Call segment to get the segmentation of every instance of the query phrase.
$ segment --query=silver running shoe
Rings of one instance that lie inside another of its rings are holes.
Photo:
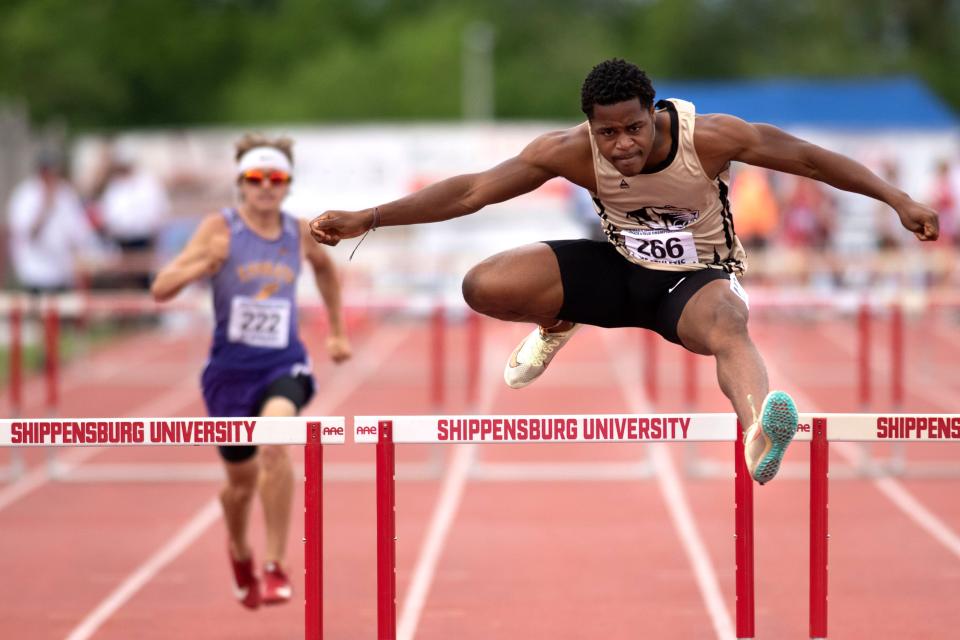
[[[581,325],[575,323],[569,330],[561,332],[545,332],[540,326],[533,330],[513,351],[504,370],[504,380],[509,387],[517,389],[527,386],[542,374],[559,349],[571,338]]]

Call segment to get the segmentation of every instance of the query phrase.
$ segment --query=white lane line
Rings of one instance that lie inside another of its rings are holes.
[[[85,640],[90,637],[160,571],[174,560],[197,538],[217,520],[220,513],[219,501],[215,498],[182,527],[166,545],[142,564],[73,629],[66,640]],[[381,331],[366,345],[365,356],[351,362],[349,369],[345,366],[329,387],[325,389],[319,401],[312,403],[317,414],[322,415],[335,408],[368,378],[372,376],[403,342],[412,328],[395,332]],[[197,393],[194,382],[193,393]]]
[[[666,448],[667,444],[654,444],[653,449],[653,460],[658,472],[658,484],[674,525],[680,534],[683,545],[696,577],[696,581],[709,614],[717,638],[721,640],[732,640],[735,636],[734,626],[720,589],[717,575],[702,537],[698,528],[671,455]]]
[[[120,608],[138,591],[202,535],[210,525],[217,521],[221,512],[219,500],[214,497],[199,511],[160,549],[145,562],[77,625],[67,636],[67,640],[87,640]]]
[[[960,558],[960,537],[941,520],[922,504],[900,483],[891,477],[874,479],[875,486],[915,522],[948,549],[958,558]],[[856,456],[854,447],[849,447],[849,454],[841,451],[845,457],[852,459]],[[851,443],[834,443],[847,445]]]
[[[874,486],[911,520],[918,526],[947,548],[952,553],[960,559],[960,536],[909,492],[904,485],[892,477],[871,479]],[[854,468],[860,461],[860,453],[855,445],[849,442],[833,442],[830,446],[849,462]],[[820,410],[816,403],[802,392],[790,389],[790,393],[803,413],[810,413]],[[771,378],[783,380],[792,386],[789,377],[783,375],[781,370],[767,361],[767,366]]]
[[[0,511],[49,482],[50,478],[46,462],[40,462],[38,466],[8,486],[0,490]],[[70,471],[85,460],[100,452],[100,448],[76,448],[58,457],[60,469],[66,472]]]
[[[413,572],[410,585],[405,596],[397,628],[397,640],[409,640],[413,638],[430,589],[439,559],[443,551],[448,534],[460,505],[467,477],[467,472],[475,456],[475,445],[456,445],[456,450],[444,478],[442,488],[430,521],[427,533],[423,540]]]
[[[673,525],[679,533],[684,550],[694,571],[695,579],[713,626],[716,637],[720,640],[732,640],[735,636],[734,626],[720,589],[718,578],[705,544],[698,528],[671,455],[666,444],[650,444],[658,485]],[[631,367],[621,358],[621,351],[612,343],[612,336],[604,340],[609,356],[615,367],[619,386],[631,412],[642,413],[649,410],[649,402],[640,385],[636,384],[635,363]]]
[[[463,492],[472,464],[476,457],[476,445],[457,445],[453,459],[447,467],[440,493],[429,523],[427,533],[422,542],[413,571],[411,581],[404,598],[397,626],[397,640],[413,640],[446,540],[462,499]],[[492,360],[502,349],[484,348],[485,352],[492,355],[483,361],[481,394],[475,412],[481,414],[489,411],[502,378],[499,374],[500,361]]]

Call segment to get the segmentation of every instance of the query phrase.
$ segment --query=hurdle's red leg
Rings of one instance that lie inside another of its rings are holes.
[[[865,300],[861,302],[858,314],[858,369],[859,399],[861,408],[865,409],[870,405],[872,385],[871,376],[871,355],[870,351],[871,333],[871,311],[868,302]]]
[[[377,461],[377,578],[378,600],[378,640],[396,640],[396,577],[395,468],[393,434],[393,426],[391,421],[381,421],[378,426]]]
[[[827,638],[828,535],[828,457],[827,422],[825,418],[814,418],[813,423],[813,438],[811,444],[810,485],[810,638],[823,639]]]
[[[899,301],[893,304],[891,309],[891,398],[893,406],[896,411],[902,410],[904,397],[904,385],[903,374],[904,362],[903,305]]]
[[[479,313],[468,312],[467,320],[466,361],[467,365],[466,378],[466,399],[468,407],[474,407],[479,397],[479,383],[482,364],[482,318]]]
[[[446,399],[446,377],[445,362],[446,358],[445,349],[446,317],[445,309],[442,303],[438,303],[434,309],[431,321],[431,402],[435,408],[442,408]]]
[[[684,358],[685,404],[688,410],[693,410],[696,406],[698,398],[698,358],[701,357],[690,351],[685,351]]]
[[[307,640],[321,640],[323,635],[322,552],[322,461],[321,422],[307,422],[307,441],[304,449],[305,461],[305,492],[304,496],[305,518],[304,528],[305,556],[305,636]]]
[[[21,417],[22,413],[22,319],[22,312],[19,301],[15,301],[10,314],[10,349],[9,353],[10,387],[10,401],[12,417]]]
[[[746,466],[744,455],[743,430],[738,420],[737,427],[738,437],[735,443],[735,505],[736,547],[735,551],[736,569],[736,634],[738,639],[753,639],[755,634],[753,517],[753,481]]]
[[[59,311],[55,303],[51,302],[45,313],[44,319],[45,351],[45,373],[47,397],[46,398],[48,415],[55,415],[59,400],[59,328],[60,324]]]

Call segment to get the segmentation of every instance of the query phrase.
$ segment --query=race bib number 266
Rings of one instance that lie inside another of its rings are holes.
[[[282,349],[288,346],[291,304],[288,300],[259,300],[244,296],[236,296],[232,299],[228,335],[228,341],[246,344],[250,346]]]
[[[620,233],[624,240],[624,245],[631,255],[639,260],[664,264],[695,264],[699,262],[693,237],[691,232],[687,231],[659,232],[625,230]]]

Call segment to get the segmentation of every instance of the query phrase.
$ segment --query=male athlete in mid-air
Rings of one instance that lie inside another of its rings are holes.
[[[762,485],[774,477],[797,428],[797,411],[791,397],[782,391],[769,392],[766,368],[747,331],[748,299],[737,279],[746,269],[746,255],[736,235],[728,197],[730,162],[736,161],[819,180],[837,188],[869,196],[893,207],[903,225],[921,240],[936,240],[938,233],[937,213],[883,180],[853,160],[787,134],[774,126],[748,123],[725,113],[697,115],[693,104],[676,98],[654,102],[655,92],[645,73],[629,62],[613,58],[594,67],[583,83],[580,102],[588,122],[538,137],[517,156],[483,172],[451,177],[393,202],[360,211],[328,211],[311,221],[311,233],[318,242],[332,245],[380,226],[437,222],[473,213],[485,206],[522,195],[559,176],[590,191],[607,241],[576,240],[540,242],[494,255],[472,268],[463,281],[463,296],[474,310],[496,318],[539,325],[510,355],[505,371],[506,384],[519,389],[536,379],[580,325],[645,327],[693,352],[715,357],[719,384],[745,428],[745,458],[752,477]],[[754,401],[763,399],[758,415]]]

